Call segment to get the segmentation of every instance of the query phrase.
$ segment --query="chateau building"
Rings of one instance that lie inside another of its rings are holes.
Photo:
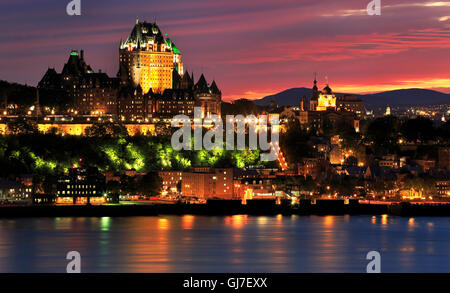
[[[38,89],[58,91],[63,90],[71,101],[67,101],[79,114],[90,115],[96,115],[101,116],[107,114],[117,115],[117,109],[116,102],[119,86],[117,78],[110,78],[107,74],[100,71],[96,74],[89,65],[85,62],[83,49],[80,52],[73,50],[63,68],[61,73],[57,73],[54,68],[49,68],[41,80],[38,85]]]
[[[198,82],[194,87],[194,95],[196,100],[197,106],[202,107],[202,118],[203,118],[209,115],[214,114],[221,115],[221,93],[216,84],[214,80],[211,85],[208,84],[203,74],[202,74]]]
[[[118,100],[118,110],[120,121],[147,122],[154,118],[171,118],[176,115],[182,114],[190,117],[194,117],[194,107],[202,107],[202,118],[208,115],[215,114],[221,115],[221,93],[214,80],[210,86],[206,81],[203,73],[198,81],[195,85],[187,72],[183,78],[179,79],[173,89],[165,89],[163,93],[155,93],[151,90],[145,94],[139,84],[136,89],[131,85],[125,86],[121,88]]]
[[[173,70],[177,71],[181,75],[183,75],[183,65],[181,61],[181,53],[175,45],[169,38],[165,38],[156,23],[140,22],[138,19],[131,33],[125,42],[121,41],[119,53],[120,57],[120,67],[118,76],[121,78],[121,83],[130,83],[136,88],[139,84],[143,90],[144,94],[148,93],[151,88],[154,93],[162,93],[166,89],[171,89],[173,86]]]
[[[153,107],[151,112],[158,113],[158,117],[165,117],[169,118],[179,114],[181,114],[189,116],[193,116],[195,104],[196,104],[195,99],[191,91],[180,89],[166,89],[163,94],[155,98],[152,107]]]
[[[152,99],[151,92],[145,93],[139,84],[135,89],[131,85],[127,85],[120,88],[119,96],[117,100],[119,120],[123,121],[127,121],[148,122],[149,115],[148,110],[150,104]]]
[[[119,55],[119,70],[116,78],[112,78],[100,71],[96,72],[85,62],[83,50],[71,52],[68,60],[59,74],[55,69],[49,68],[39,83],[38,88],[45,91],[54,91],[54,96],[60,96],[59,91],[66,93],[69,101],[63,101],[70,104],[71,112],[75,115],[92,115],[100,117],[106,115],[119,121],[131,123],[152,123],[154,118],[170,118],[181,113],[193,117],[194,113],[194,107],[202,107],[202,117],[213,114],[221,115],[221,92],[214,80],[209,85],[203,73],[195,84],[193,74],[184,73],[183,64],[181,60],[181,53],[172,40],[164,36],[156,23],[141,22],[137,20],[135,25],[127,39],[120,42]],[[59,114],[68,114],[61,110]]]
[[[118,74],[121,86],[120,94],[117,102],[119,118],[124,121],[138,121],[147,122],[154,118],[170,118],[176,115],[181,114],[193,117],[194,113],[194,107],[201,107],[203,116],[221,113],[221,92],[214,80],[209,86],[203,73],[196,84],[194,80],[194,76],[184,72],[183,65],[181,61],[181,53],[172,40],[164,36],[156,23],[141,22],[137,20],[133,29],[126,41],[120,43],[120,66]]]

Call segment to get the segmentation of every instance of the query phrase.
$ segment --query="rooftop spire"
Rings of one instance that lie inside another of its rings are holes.
[[[314,72],[313,90],[314,91],[318,89],[317,86],[317,72]]]

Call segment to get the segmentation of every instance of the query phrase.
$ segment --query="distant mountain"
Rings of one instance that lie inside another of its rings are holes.
[[[450,103],[450,94],[446,94],[441,92],[425,89],[412,88],[410,89],[405,89],[389,91],[382,92],[374,94],[359,95],[360,98],[365,101],[367,105],[374,106],[397,105],[422,105],[429,104]]]
[[[450,103],[450,94],[447,94],[432,90],[422,89],[416,89],[404,89],[382,92],[374,94],[359,95],[357,94],[354,95],[359,97],[370,107],[377,107],[389,105],[393,106],[398,105],[418,105],[427,104]],[[259,106],[267,106],[273,99],[278,105],[285,106],[299,105],[300,98],[304,96],[310,98],[312,94],[312,89],[302,87],[300,88],[292,88],[273,95],[267,96],[261,99],[253,101]],[[344,93],[334,93],[338,96],[344,95]]]
[[[305,96],[310,98],[312,94],[312,90],[308,88],[300,87],[302,88],[292,88],[273,95],[270,95],[258,100],[253,101],[260,106],[267,106],[273,99],[278,105],[285,106],[299,105],[301,97]]]

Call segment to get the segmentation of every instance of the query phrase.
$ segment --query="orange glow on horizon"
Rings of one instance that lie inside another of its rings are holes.
[[[431,78],[415,79],[409,78],[411,79],[402,79],[394,81],[390,83],[337,83],[331,82],[330,85],[334,92],[341,93],[364,94],[368,94],[395,90],[415,88],[427,89],[439,91],[446,93],[450,93],[450,78]],[[272,90],[268,89],[261,91],[256,90],[256,89],[243,92],[244,93],[235,93],[228,95],[224,95],[223,100],[227,102],[239,99],[257,100],[275,94],[294,87],[292,86],[287,86],[284,88],[275,88]],[[307,85],[300,85],[295,87],[310,87]]]

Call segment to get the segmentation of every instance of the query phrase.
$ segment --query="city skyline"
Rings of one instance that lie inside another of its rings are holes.
[[[103,274],[92,281],[98,284],[141,284],[156,289],[224,291],[228,290],[300,288],[310,281],[316,287],[326,283],[336,288],[360,287],[353,280],[372,284],[369,274],[378,274],[377,285],[385,273],[394,273],[402,287],[412,282],[403,273],[415,273],[412,284],[420,273],[449,273],[450,243],[450,67],[450,0],[243,0],[94,0],[1,0],[0,5],[0,207],[0,279],[19,286],[31,274],[29,284],[55,285],[52,274],[66,286],[81,283],[76,274]],[[109,282],[108,273],[116,273]]]
[[[404,88],[428,88],[450,93],[450,59],[446,58],[450,45],[450,2],[422,1],[398,1],[382,4],[382,16],[368,16],[365,11],[366,1],[348,1],[344,3],[303,1],[247,1],[243,4],[232,1],[217,1],[210,3],[206,1],[154,3],[137,0],[127,2],[111,1],[82,2],[82,16],[66,16],[65,11],[66,1],[45,0],[39,7],[31,6],[24,1],[5,1],[0,6],[5,13],[3,19],[4,30],[1,34],[0,79],[36,85],[48,66],[60,70],[66,55],[72,49],[85,49],[86,58],[96,71],[101,69],[114,77],[118,70],[118,44],[128,35],[130,26],[138,19],[149,21],[157,21],[162,30],[174,39],[182,52],[186,69],[198,76],[202,73],[216,80],[223,93],[223,100],[242,98],[260,98],[293,87],[310,87],[313,72],[318,72],[319,83],[324,84],[327,75],[333,89],[338,92],[365,93]],[[421,18],[413,17],[420,11]]]

